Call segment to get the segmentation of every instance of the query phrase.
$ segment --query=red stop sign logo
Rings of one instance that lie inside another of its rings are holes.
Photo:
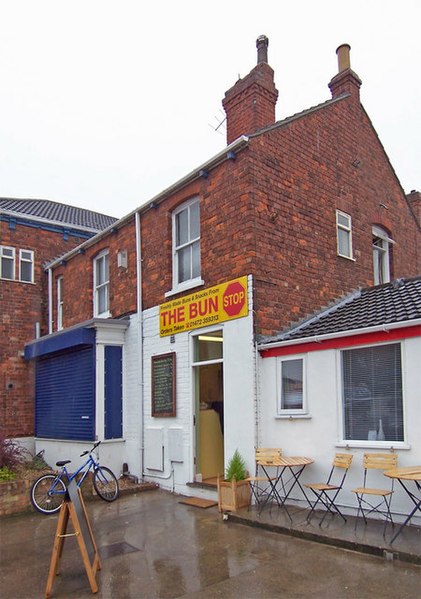
[[[229,284],[223,294],[223,308],[226,313],[230,316],[235,316],[239,314],[243,308],[245,304],[246,300],[246,292],[244,287],[237,281]]]

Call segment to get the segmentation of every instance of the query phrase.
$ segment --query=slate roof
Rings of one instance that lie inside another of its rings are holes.
[[[388,324],[408,321],[421,318],[421,276],[409,279],[398,279],[393,282],[360,290],[335,305],[286,332],[264,340],[265,344],[275,342],[306,338],[345,331],[349,331]]]
[[[4,210],[44,219],[50,221],[66,224],[75,227],[82,227],[100,231],[111,225],[119,219],[89,210],[59,203],[54,201],[39,199],[24,199],[0,198],[0,210]]]

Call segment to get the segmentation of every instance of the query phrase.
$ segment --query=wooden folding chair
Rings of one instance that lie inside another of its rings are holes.
[[[316,506],[321,503],[325,506],[326,510],[319,524],[320,527],[328,513],[334,514],[338,513],[346,523],[346,519],[337,506],[335,502],[337,497],[343,486],[347,474],[353,459],[353,454],[337,453],[334,458],[329,476],[325,483],[310,483],[303,485],[312,491],[317,498],[308,515],[307,520],[311,518],[315,511]],[[337,473],[341,470],[341,474]]]
[[[358,518],[361,513],[366,525],[367,521],[366,516],[374,512],[380,514],[384,519],[383,537],[385,534],[386,528],[389,521],[394,525],[390,509],[390,505],[393,493],[394,479],[391,479],[391,485],[389,489],[373,488],[367,486],[368,470],[383,470],[383,471],[397,467],[398,458],[397,454],[389,453],[365,453],[363,459],[364,475],[363,486],[352,490],[356,495],[358,503],[357,519],[355,525],[355,529],[358,522]],[[372,503],[374,497],[377,503]]]
[[[269,466],[271,461],[274,461],[282,455],[282,450],[279,448],[256,448],[255,453],[255,475],[248,478],[251,491],[251,496],[253,497],[256,504],[266,503],[271,491],[271,481],[276,480],[276,477],[271,477],[269,478],[265,475],[259,475],[259,466],[262,462]]]

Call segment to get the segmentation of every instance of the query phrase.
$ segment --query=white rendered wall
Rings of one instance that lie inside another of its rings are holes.
[[[284,454],[292,456],[306,456],[314,459],[314,464],[306,467],[300,482],[322,482],[327,478],[335,452],[354,453],[353,463],[338,501],[352,513],[356,507],[355,495],[350,490],[362,485],[363,479],[362,459],[365,452],[389,452],[392,442],[349,442],[349,448],[342,441],[342,430],[340,370],[340,350],[326,350],[305,354],[306,362],[307,391],[309,416],[305,418],[277,418],[276,397],[276,358],[259,358],[259,445],[282,448]],[[405,443],[399,448],[398,444],[394,444],[399,466],[421,465],[421,367],[421,337],[409,339],[402,342],[402,357],[404,400]],[[409,513],[411,507],[410,500],[397,482],[392,503],[392,511],[398,515]],[[384,485],[387,489],[390,481],[380,473],[377,486]],[[293,496],[298,499],[302,497],[299,492]]]
[[[187,483],[194,481],[194,455],[195,433],[193,420],[194,412],[194,386],[192,362],[192,336],[211,330],[223,330],[223,348],[224,386],[224,430],[225,464],[237,447],[242,454],[250,470],[254,469],[255,396],[256,392],[255,377],[251,292],[251,284],[249,284],[249,316],[229,321],[213,327],[198,329],[190,332],[175,334],[173,344],[170,337],[159,337],[159,316],[158,307],[145,311],[143,324],[144,380],[144,426],[146,431],[161,429],[163,441],[164,469],[160,471],[144,467],[144,478],[158,483],[161,487],[185,494],[193,494]],[[172,418],[159,418],[151,416],[151,356],[176,352],[176,416]],[[181,436],[181,446],[182,461],[171,461],[169,454],[169,430],[177,429],[177,435]],[[194,494],[201,491],[194,488]],[[146,454],[146,466],[149,458]]]

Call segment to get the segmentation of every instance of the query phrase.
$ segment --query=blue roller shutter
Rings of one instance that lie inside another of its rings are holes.
[[[122,438],[122,346],[105,346],[105,386],[104,390],[105,402],[104,410],[105,422],[104,439]]]
[[[79,347],[73,350],[49,354],[37,360],[36,367],[36,437],[75,440],[95,440],[95,359],[94,347],[90,345]]]

